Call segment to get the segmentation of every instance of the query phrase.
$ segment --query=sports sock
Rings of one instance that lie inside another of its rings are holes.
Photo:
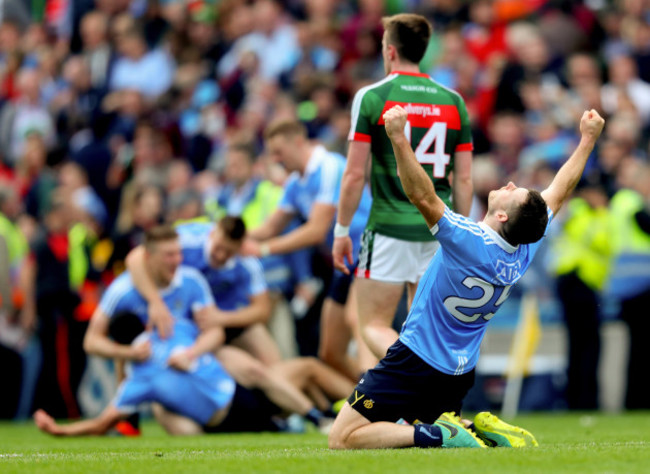
[[[319,425],[319,421],[324,417],[324,415],[321,411],[316,408],[311,408],[304,416],[307,420],[317,426]]]
[[[414,426],[415,429],[414,434],[414,443],[416,447],[429,448],[442,446],[443,440],[442,433],[440,427],[430,424],[421,423]]]

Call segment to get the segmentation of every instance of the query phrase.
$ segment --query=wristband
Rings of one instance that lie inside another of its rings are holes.
[[[333,233],[334,233],[334,237],[338,238],[339,237],[345,237],[349,236],[349,232],[350,226],[344,226],[340,224],[337,222],[335,225]]]
[[[271,253],[270,245],[267,242],[263,242],[259,244],[259,248],[260,256],[262,257],[266,257],[270,255]]]

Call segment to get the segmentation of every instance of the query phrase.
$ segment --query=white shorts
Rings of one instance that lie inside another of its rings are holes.
[[[359,262],[355,274],[356,278],[364,278],[393,283],[401,283],[406,282],[415,283],[419,281],[439,247],[439,241],[413,242],[392,238],[366,229],[363,234],[359,256]]]

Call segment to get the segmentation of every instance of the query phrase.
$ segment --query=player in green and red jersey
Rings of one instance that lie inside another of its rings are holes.
[[[333,251],[334,264],[339,270],[346,271],[344,259],[351,260],[352,245],[347,230],[358,204],[364,186],[368,157],[372,156],[370,180],[373,200],[372,208],[364,235],[356,273],[361,333],[373,354],[380,360],[398,337],[391,324],[406,282],[409,306],[421,277],[438,246],[418,210],[408,199],[399,180],[394,153],[384,127],[383,114],[395,105],[400,105],[408,111],[406,133],[417,158],[433,181],[437,193],[447,205],[463,215],[469,215],[472,197],[471,167],[472,155],[471,131],[465,103],[459,95],[435,82],[426,74],[420,73],[418,64],[424,55],[432,31],[430,23],[422,15],[401,14],[383,18],[384,32],[382,51],[387,77],[358,91],[354,99],[346,169],[343,177]]]

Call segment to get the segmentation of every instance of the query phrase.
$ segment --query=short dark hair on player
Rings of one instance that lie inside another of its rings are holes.
[[[274,138],[276,136],[289,136],[293,137],[298,136],[303,137],[307,137],[307,129],[304,124],[296,120],[280,120],[271,123],[265,130],[264,137],[267,140]]]
[[[387,34],[386,38],[387,42],[395,47],[400,58],[404,59],[412,63],[418,64],[423,57],[427,48],[432,32],[432,27],[429,21],[423,16],[415,14],[405,13],[382,18],[382,23]]]
[[[241,241],[245,237],[246,229],[244,221],[239,217],[229,215],[222,218],[217,224],[227,238],[234,241]]]
[[[144,240],[144,245],[146,249],[150,250],[156,244],[160,242],[171,240],[178,238],[178,235],[176,231],[171,225],[164,224],[155,226],[145,231]]]
[[[526,244],[536,242],[543,237],[548,222],[547,205],[539,191],[529,189],[528,196],[524,202],[513,210],[509,212],[508,221],[503,225],[503,232],[504,236],[509,243],[513,245]]]
[[[108,329],[108,334],[111,339],[120,344],[131,344],[133,340],[145,330],[145,326],[139,317],[134,313],[125,311],[117,313],[110,318]]]

